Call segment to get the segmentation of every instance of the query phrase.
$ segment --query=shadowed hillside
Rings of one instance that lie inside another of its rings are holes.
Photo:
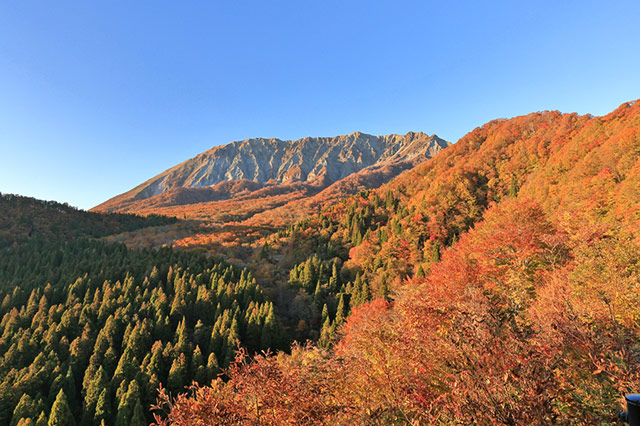
[[[33,198],[9,194],[0,194],[0,246],[32,240],[68,240],[78,237],[98,237],[150,227],[175,223],[177,219],[170,217],[163,217],[155,215],[144,217],[131,214],[101,214],[79,210],[68,205],[55,202],[38,200]]]

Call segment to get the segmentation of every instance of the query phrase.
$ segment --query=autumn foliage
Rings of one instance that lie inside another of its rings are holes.
[[[625,393],[640,391],[640,299],[637,291],[640,280],[640,103],[628,103],[604,118],[545,112],[490,123],[474,131],[430,161],[375,191],[359,194],[294,228],[285,238],[314,253],[293,268],[293,284],[304,279],[304,268],[317,272],[317,284],[298,287],[301,295],[315,291],[314,304],[340,300],[342,308],[329,308],[325,321],[337,335],[329,351],[312,346],[295,347],[290,354],[240,356],[228,371],[210,387],[199,387],[174,399],[161,392],[158,408],[171,410],[158,413],[157,424],[384,424],[575,425],[614,424]],[[343,284],[331,285],[330,269],[341,264],[337,277]],[[341,320],[342,309],[351,313]]]
[[[272,192],[266,199],[220,200],[191,213],[201,221],[82,212],[60,204],[4,195],[0,201],[0,426],[35,424],[142,425],[152,419],[159,426],[178,425],[572,425],[615,424],[625,393],[640,392],[640,103],[627,103],[605,117],[545,112],[486,123],[428,161],[375,190],[366,190],[336,203],[323,204],[323,211],[289,226],[268,220],[261,207],[293,208],[291,193]],[[354,180],[354,186],[326,196],[350,193],[362,185]],[[197,197],[191,191],[170,196]]]
[[[203,387],[193,384],[189,392],[172,399],[164,389],[160,389],[155,417],[158,426],[220,425],[242,424],[251,425],[304,425],[329,424],[342,418],[353,409],[336,391],[331,383],[341,383],[341,368],[326,352],[316,348],[294,346],[290,355],[273,356],[267,352],[250,358],[244,349],[239,351],[235,361],[226,372],[229,380],[218,379],[212,382],[211,386]]]

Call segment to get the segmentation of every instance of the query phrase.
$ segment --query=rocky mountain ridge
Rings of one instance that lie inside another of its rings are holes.
[[[403,165],[397,170],[409,168],[426,160],[451,144],[437,136],[411,132],[401,135],[375,136],[356,132],[348,135],[332,137],[309,137],[292,141],[286,141],[274,138],[254,138],[214,147],[160,174],[129,191],[111,199],[92,209],[98,211],[139,211],[150,206],[182,205],[233,198],[238,192],[245,193],[255,191],[266,186],[281,185],[287,186],[297,182],[312,186],[315,193],[357,172],[386,165]]]

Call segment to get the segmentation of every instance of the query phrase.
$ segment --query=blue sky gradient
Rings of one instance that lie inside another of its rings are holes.
[[[640,98],[640,1],[437,1],[219,1],[185,2],[151,1],[63,2],[1,2],[0,7],[0,191],[52,199],[88,208],[129,189],[160,172],[215,145],[257,136],[295,139],[307,136],[331,136],[359,131],[376,134],[422,131],[455,141],[474,128],[494,118],[510,117],[540,110],[604,114],[626,101]]]

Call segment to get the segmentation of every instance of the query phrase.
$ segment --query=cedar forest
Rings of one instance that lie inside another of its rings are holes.
[[[203,425],[432,424],[436,425],[615,424],[625,394],[640,390],[640,104],[633,101],[602,117],[544,112],[484,124],[429,160],[384,185],[334,203],[293,225],[274,226],[243,259],[203,251],[201,246],[149,247],[127,245],[126,234],[175,227],[177,219],[150,215],[88,213],[60,204],[6,194],[0,200],[0,425]]]

